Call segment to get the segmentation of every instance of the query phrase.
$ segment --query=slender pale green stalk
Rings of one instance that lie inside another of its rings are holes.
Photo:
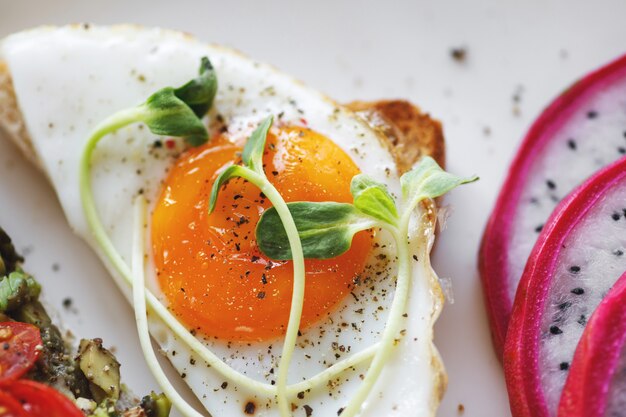
[[[380,343],[377,343],[333,365],[325,370],[310,378],[299,383],[287,386],[287,392],[289,396],[294,396],[298,393],[307,391],[319,386],[324,385],[335,378],[344,371],[372,358],[380,348]]]
[[[139,196],[136,200],[134,206],[134,221],[132,263],[132,272],[133,302],[135,309],[135,316],[138,334],[145,360],[154,377],[161,388],[177,410],[185,417],[204,417],[197,411],[181,396],[170,382],[161,367],[153,348],[148,327],[148,319],[146,307],[146,297],[144,260],[144,229],[146,214],[146,202],[144,196]]]
[[[396,242],[398,263],[398,274],[395,293],[385,328],[381,337],[380,346],[375,355],[363,381],[350,401],[341,414],[342,417],[354,417],[360,412],[364,403],[369,395],[391,355],[395,341],[401,329],[402,317],[406,310],[411,282],[411,265],[408,242],[408,232],[411,210],[407,211],[403,216],[397,228],[389,228]]]
[[[280,412],[283,417],[291,416],[291,408],[288,399],[288,373],[297,340],[304,302],[305,282],[306,278],[303,251],[297,228],[286,203],[278,191],[269,181],[266,177],[246,167],[242,167],[242,177],[258,187],[273,205],[279,216],[287,235],[292,252],[294,281],[290,314],[278,368],[276,383],[276,396]]]
[[[91,163],[92,155],[99,141],[106,135],[135,122],[143,115],[136,109],[131,109],[112,116],[97,126],[87,143],[82,155],[80,169],[80,191],[83,208],[89,228],[92,232],[93,236],[106,258],[128,285],[132,285],[132,272],[124,260],[117,251],[107,234],[97,212],[91,185]],[[234,370],[209,350],[187,330],[151,292],[147,291],[146,295],[147,303],[151,310],[155,312],[172,331],[175,335],[192,349],[200,357],[222,375],[235,383],[248,388],[255,392],[267,395],[275,395],[276,391],[275,387],[255,380]]]

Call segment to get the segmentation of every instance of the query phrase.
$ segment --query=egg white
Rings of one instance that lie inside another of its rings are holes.
[[[211,127],[216,128],[215,115],[219,112],[231,133],[248,130],[266,115],[282,113],[282,121],[287,124],[308,126],[330,138],[350,156],[364,173],[387,185],[394,195],[399,195],[398,175],[393,158],[378,134],[352,113],[272,68],[254,61],[223,47],[201,43],[183,33],[132,26],[101,27],[76,25],[64,27],[45,27],[12,35],[0,43],[0,59],[6,62],[11,73],[18,102],[34,149],[43,169],[53,184],[71,227],[95,249],[106,264],[123,292],[130,297],[130,289],[108,264],[88,229],[80,202],[78,168],[80,156],[89,133],[98,122],[115,112],[139,104],[160,87],[181,85],[196,75],[200,57],[208,56],[216,68],[219,85],[217,97],[208,118]],[[432,228],[418,229],[419,225],[428,224],[415,218],[411,246],[420,261],[414,262],[408,316],[403,324],[404,333],[363,409],[362,417],[434,415],[445,380],[438,355],[432,343],[432,326],[440,311],[442,296],[428,259],[432,238]],[[153,203],[175,152],[151,147],[156,137],[139,124],[110,135],[98,146],[93,161],[93,188],[100,215],[115,246],[126,261],[130,263],[132,238],[132,203],[139,190]],[[290,370],[290,383],[298,382],[375,343],[384,327],[394,290],[395,266],[392,261],[385,273],[357,289],[330,318],[304,332],[299,341]],[[151,320],[151,332],[171,361],[206,408],[215,417],[245,416],[245,404],[252,399],[256,405],[255,416],[279,416],[275,401],[231,384],[223,390],[224,378],[199,361],[191,365],[193,354],[157,320]],[[234,368],[260,381],[272,382],[283,342],[243,344],[204,340],[208,346]],[[367,369],[367,363],[341,374],[338,380],[306,394],[303,399],[294,398],[295,416],[305,416],[304,404],[312,408],[314,416],[333,416],[346,405]],[[387,243],[388,259],[394,259],[392,243],[383,235],[383,243]],[[151,289],[158,294],[153,275]]]

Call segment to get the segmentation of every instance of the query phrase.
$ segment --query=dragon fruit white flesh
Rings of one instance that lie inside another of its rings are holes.
[[[504,338],[506,334],[513,299],[529,255],[546,221],[557,204],[573,189],[596,171],[626,154],[626,55],[616,61],[592,73],[574,85],[554,101],[534,123],[521,146],[506,179],[486,228],[479,257],[479,264],[496,352],[501,355]]]
[[[624,273],[605,297],[591,317],[578,345],[560,401],[558,415],[565,417],[620,417],[626,415],[626,273]]]
[[[505,374],[514,417],[540,417],[555,416],[563,387],[579,340],[591,315],[617,280],[626,270],[626,156],[597,173],[560,203],[541,232],[524,271],[515,300],[504,351]]]

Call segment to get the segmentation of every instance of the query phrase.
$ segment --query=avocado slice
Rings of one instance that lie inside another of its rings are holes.
[[[90,390],[95,400],[99,403],[105,399],[109,398],[117,401],[120,395],[120,365],[112,353],[102,346],[102,340],[97,338],[95,339],[81,339],[79,346],[77,361],[81,370],[89,382]]]

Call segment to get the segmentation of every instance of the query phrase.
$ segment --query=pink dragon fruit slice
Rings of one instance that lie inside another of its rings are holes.
[[[586,417],[623,416],[626,411],[626,273],[624,273],[602,301],[591,317],[576,350],[560,401],[558,416],[566,417]]]
[[[523,142],[512,164],[484,233],[479,256],[479,266],[496,354],[501,356],[516,288],[531,250],[548,217],[560,200],[597,170],[616,160],[626,152],[626,59],[626,55],[592,73],[574,85],[552,103],[534,123]]]
[[[549,219],[532,251],[517,291],[505,344],[503,360],[512,413],[514,417],[547,417],[556,415],[559,400],[576,347],[589,318],[604,296],[626,269],[626,157],[601,170],[562,201]]]

